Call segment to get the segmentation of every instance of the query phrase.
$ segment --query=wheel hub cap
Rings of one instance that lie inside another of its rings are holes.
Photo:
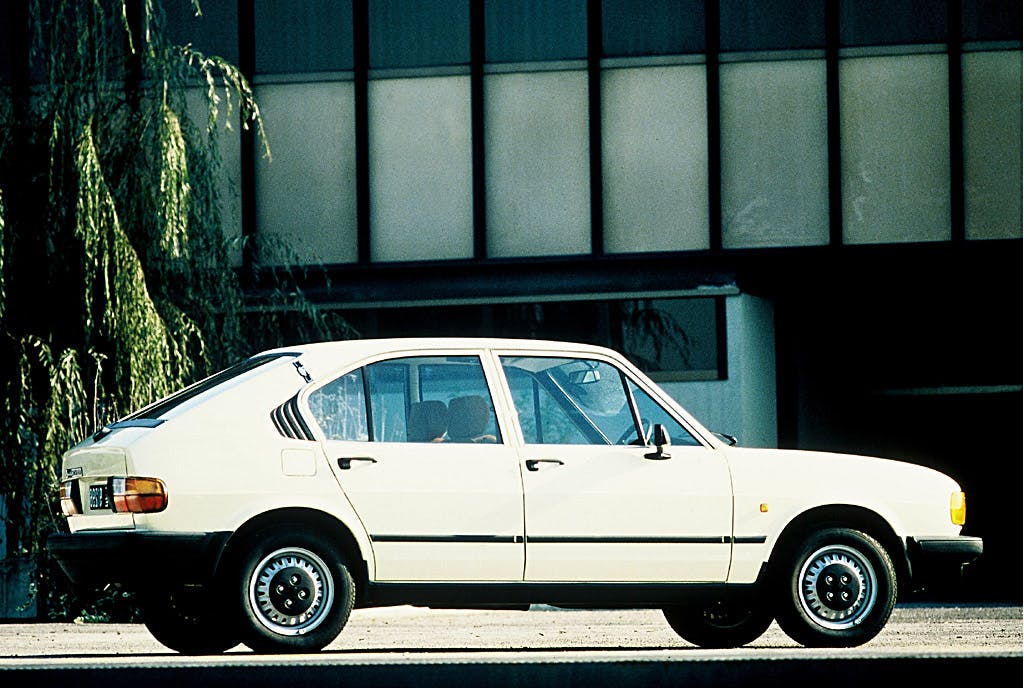
[[[805,612],[817,623],[825,628],[839,630],[858,625],[874,606],[877,596],[877,583],[873,567],[857,550],[841,545],[833,545],[818,550],[804,562],[800,575],[800,602]]]
[[[302,549],[283,549],[272,553],[263,559],[253,572],[249,589],[250,604],[256,617],[262,625],[275,633],[292,636],[307,633],[321,624],[332,606],[334,594],[334,583],[328,567],[315,553]]]

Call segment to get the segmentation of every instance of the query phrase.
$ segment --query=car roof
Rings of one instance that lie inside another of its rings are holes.
[[[317,358],[326,357],[363,357],[392,352],[416,351],[422,349],[474,350],[487,349],[534,351],[557,353],[567,351],[618,356],[619,354],[607,348],[578,342],[513,338],[453,337],[418,337],[414,338],[377,338],[316,342],[278,348],[262,352],[258,355],[285,353],[296,353]]]

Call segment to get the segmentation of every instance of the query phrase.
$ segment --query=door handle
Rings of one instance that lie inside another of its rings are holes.
[[[525,461],[526,468],[530,471],[539,471],[539,464],[543,463],[547,463],[559,465],[564,465],[563,461],[556,459],[530,459]]]
[[[347,470],[351,469],[352,462],[356,461],[373,463],[377,463],[377,460],[371,457],[342,457],[337,459],[338,466],[342,470]]]

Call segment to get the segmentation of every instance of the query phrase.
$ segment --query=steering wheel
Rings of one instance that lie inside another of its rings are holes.
[[[649,419],[641,418],[641,426],[643,430],[643,434],[642,443],[636,436],[636,426],[632,425],[626,429],[616,441],[616,445],[634,444],[640,446],[646,446],[653,430],[653,424]],[[631,442],[627,442],[631,436],[635,438]]]

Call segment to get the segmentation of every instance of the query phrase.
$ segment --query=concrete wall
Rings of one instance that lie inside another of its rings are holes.
[[[755,447],[777,447],[776,380],[774,334],[774,312],[771,302],[745,294],[726,297],[727,378],[723,380],[663,383],[662,387],[709,429],[736,436],[740,445]]]

